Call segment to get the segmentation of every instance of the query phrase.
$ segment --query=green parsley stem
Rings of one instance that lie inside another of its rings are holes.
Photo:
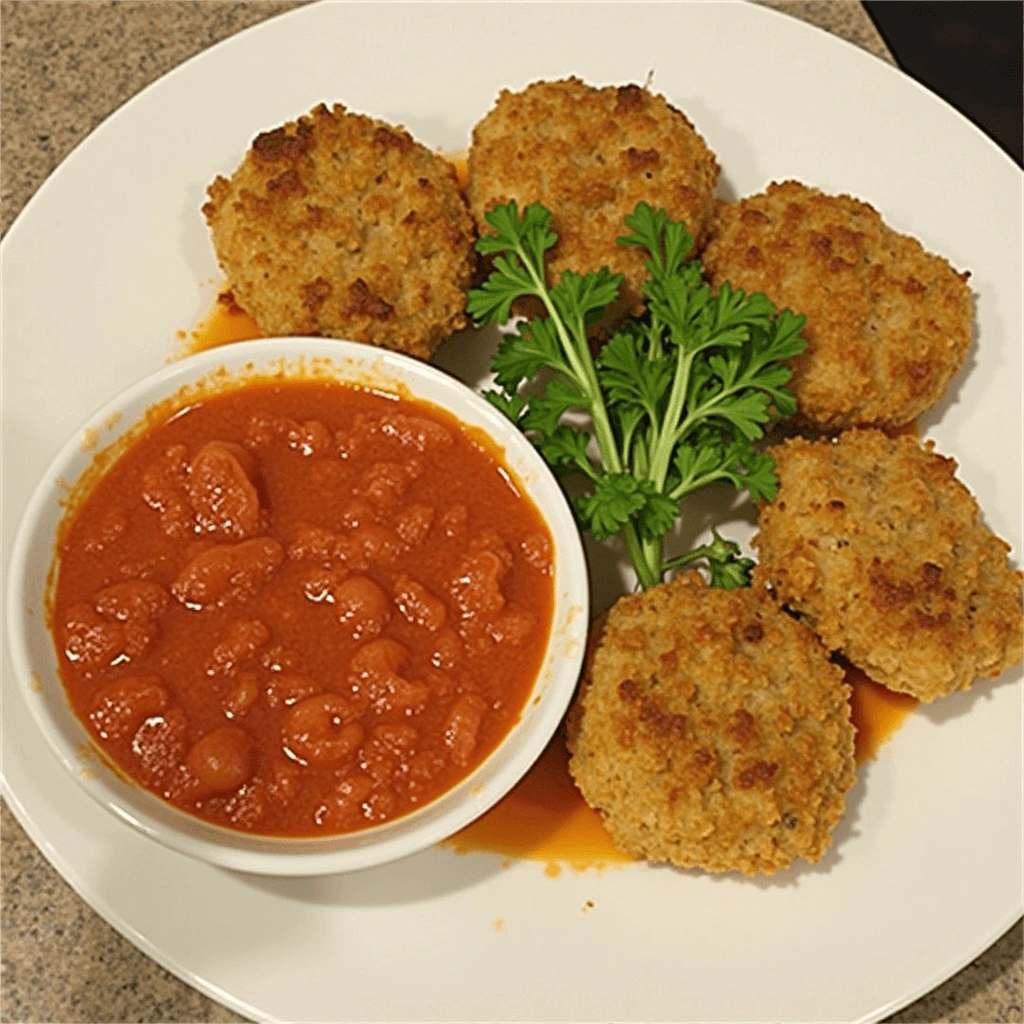
[[[643,589],[647,589],[661,582],[662,574],[661,559],[660,555],[661,545],[660,541],[655,542],[657,547],[657,553],[655,562],[650,561],[647,546],[648,542],[642,542],[634,525],[631,523],[622,528],[622,533],[631,562],[636,572],[639,583]]]
[[[675,432],[675,443],[682,441],[695,424],[700,421],[716,414],[715,407],[721,404],[725,399],[742,390],[742,386],[733,385],[733,387],[724,389],[718,394],[697,408],[691,411]]]
[[[663,323],[656,313],[652,312],[650,326],[648,334],[651,343],[649,355],[650,360],[661,358],[664,353],[662,337],[663,337]]]
[[[550,297],[546,284],[521,244],[515,250],[531,278],[535,294],[543,303],[553,323],[571,372],[590,402],[589,409],[602,461],[609,472],[622,472],[622,464],[593,361],[587,343],[585,325],[582,321],[576,325],[575,335],[580,340],[577,345]],[[660,553],[653,565],[648,559],[642,542],[634,524],[628,523],[621,531],[630,558],[642,587],[646,589],[660,582]]]
[[[621,472],[622,466],[592,359],[586,347],[585,329],[583,335],[584,356],[574,343],[561,316],[551,300],[544,280],[523,247],[518,245],[516,251],[531,277],[535,294],[544,304],[553,323],[574,377],[588,399],[597,441],[605,466],[613,472]]]
[[[689,382],[693,353],[687,353],[681,345],[677,351],[677,366],[666,411],[660,427],[652,420],[652,450],[650,466],[645,475],[653,482],[660,492],[664,487],[672,455],[676,445],[676,425],[683,414]],[[643,544],[645,559],[649,566],[656,567],[659,580],[665,571],[662,540],[658,539],[646,539]]]
[[[672,499],[680,502],[691,493],[713,483],[728,478],[721,472],[717,470],[703,476],[682,481],[668,494]]]
[[[691,562],[709,555],[712,551],[712,545],[704,545],[671,559],[664,563],[663,570],[666,572],[675,570]]]
[[[689,385],[693,353],[686,353],[681,345],[677,352],[677,367],[666,411],[657,436],[648,476],[655,484],[659,491],[664,487],[672,455],[677,442],[677,426],[683,414]]]

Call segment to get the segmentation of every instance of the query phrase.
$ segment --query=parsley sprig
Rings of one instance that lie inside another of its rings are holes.
[[[643,202],[624,221],[631,232],[617,241],[646,251],[645,315],[627,319],[593,357],[587,331],[617,297],[624,278],[606,268],[583,275],[566,270],[552,287],[546,283],[545,254],[557,242],[549,211],[537,202],[520,212],[515,201],[492,209],[484,218],[495,233],[480,237],[477,250],[493,258],[493,270],[482,286],[469,292],[467,310],[477,323],[508,323],[515,301],[531,296],[544,306],[544,315],[522,321],[504,337],[491,363],[497,387],[485,396],[525,432],[560,477],[580,476],[586,485],[572,501],[580,525],[600,540],[621,534],[642,588],[651,587],[680,566],[704,558],[714,586],[745,586],[753,563],[714,530],[713,542],[666,561],[662,540],[679,519],[681,502],[701,487],[724,482],[749,493],[751,500],[773,499],[777,488],[774,460],[754,447],[770,420],[792,415],[797,405],[786,385],[792,374],[784,362],[807,347],[800,334],[806,318],[776,307],[761,293],[749,295],[726,284],[714,291],[703,281],[700,261],[686,259],[694,243],[684,226]]]

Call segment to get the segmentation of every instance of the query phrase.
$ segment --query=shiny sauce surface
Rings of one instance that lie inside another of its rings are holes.
[[[320,835],[353,831],[393,819],[427,803],[465,777],[497,746],[518,719],[536,678],[550,632],[553,601],[550,533],[533,504],[517,490],[497,452],[434,406],[326,381],[260,383],[204,398],[146,432],[115,462],[65,520],[50,615],[65,687],[72,706],[106,756],[130,777],[176,806],[219,825],[261,834]]]

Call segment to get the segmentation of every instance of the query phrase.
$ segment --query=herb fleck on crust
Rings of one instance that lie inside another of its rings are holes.
[[[267,335],[319,335],[351,339],[430,358],[439,343],[466,325],[465,296],[475,270],[475,230],[451,164],[416,141],[403,129],[323,103],[306,116],[258,136],[232,178],[218,177],[209,187],[209,200],[203,208],[219,259],[236,301]]]
[[[965,360],[972,334],[972,302],[966,274],[957,273],[944,258],[926,252],[918,241],[891,230],[871,206],[845,195],[831,196],[794,181],[770,185],[766,192],[720,207],[702,260],[709,279],[715,287],[726,281],[749,292],[763,291],[779,308],[789,307],[806,315],[807,351],[791,360],[794,376],[790,385],[798,401],[800,419],[825,431],[857,426],[895,427],[908,423],[941,399],[949,382]]]
[[[623,219],[641,200],[665,209],[671,219],[684,221],[695,242],[695,253],[702,248],[714,208],[714,194],[719,172],[717,160],[689,119],[661,96],[634,84],[596,88],[574,78],[536,82],[519,92],[502,91],[494,107],[474,129],[468,164],[468,195],[472,212],[481,233],[489,231],[483,215],[493,207],[514,200],[522,207],[538,200],[553,212],[552,228],[560,239],[547,260],[549,283],[555,283],[566,268],[582,274],[606,266],[627,278],[617,303],[605,316],[608,324],[622,314],[642,311],[643,254],[635,247],[618,247],[615,239],[623,234]]]
[[[976,677],[996,677],[1022,658],[1022,575],[1008,563],[1009,546],[980,522],[977,501],[955,476],[956,463],[909,436],[890,438],[878,430],[850,430],[833,442],[792,439],[772,449],[781,485],[774,503],[760,507],[759,533],[753,541],[761,560],[754,572],[755,584],[769,583],[781,602],[805,618],[830,650],[837,650],[881,685],[928,701],[969,687]]]
[[[854,783],[854,735],[844,676],[809,630],[782,612],[771,599],[748,588],[729,590],[708,588],[699,574],[693,573],[622,599],[611,609],[589,673],[568,721],[570,770],[587,803],[598,810],[617,847],[638,857],[708,870],[771,874],[800,858],[817,862],[831,843],[830,833],[845,811],[845,794]]]

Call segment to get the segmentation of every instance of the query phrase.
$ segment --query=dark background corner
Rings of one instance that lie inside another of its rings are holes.
[[[1020,165],[1024,166],[1024,72],[1021,65],[1024,52],[1024,2],[1014,0],[863,0],[864,6],[902,69],[949,102],[995,140]]]

